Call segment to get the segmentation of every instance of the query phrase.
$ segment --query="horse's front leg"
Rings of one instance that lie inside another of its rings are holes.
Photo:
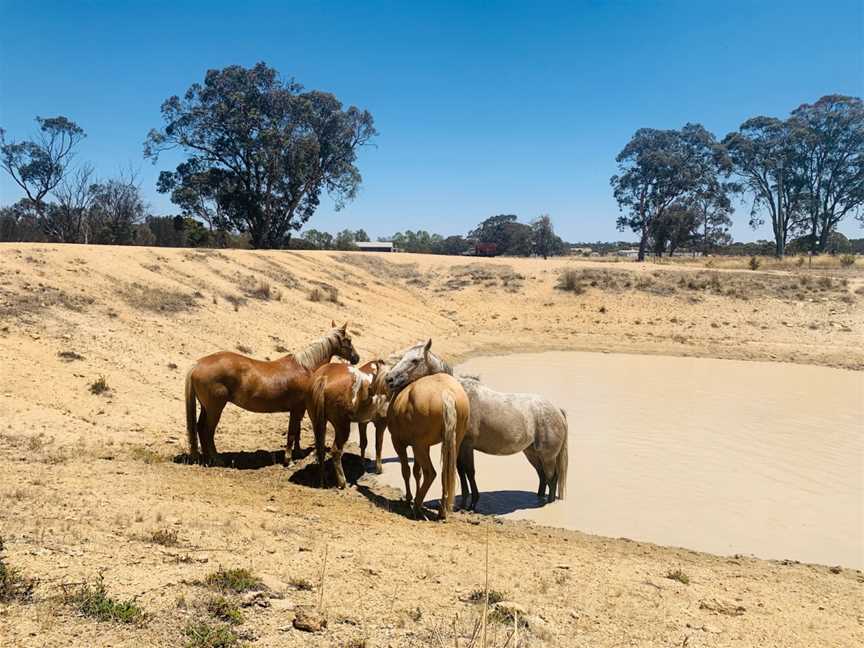
[[[460,482],[461,490],[461,501],[460,508],[463,510],[468,510],[468,503],[470,492],[465,465],[464,455],[466,450],[466,443],[463,441],[457,460],[457,470]]]
[[[290,466],[294,458],[300,458],[301,453],[300,442],[300,433],[302,420],[305,414],[305,406],[290,411],[289,416],[289,424],[286,436],[286,443],[285,456],[283,462],[284,466]]]

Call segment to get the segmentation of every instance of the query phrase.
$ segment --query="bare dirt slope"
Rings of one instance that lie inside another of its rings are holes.
[[[221,349],[239,349],[258,357],[275,357],[323,334],[332,319],[349,320],[363,359],[386,354],[430,335],[438,351],[454,361],[479,353],[565,348],[794,361],[860,369],[864,367],[862,281],[857,272],[738,272],[668,266],[529,260],[477,260],[399,255],[185,250],[3,244],[0,249],[0,535],[5,541],[5,564],[38,581],[30,602],[0,603],[0,646],[219,646],[236,638],[262,646],[439,646],[466,645],[482,608],[470,599],[483,584],[487,538],[490,587],[524,608],[528,624],[519,631],[519,646],[854,646],[864,641],[863,576],[851,570],[723,557],[463,515],[443,525],[409,520],[397,494],[365,478],[345,492],[309,488],[309,458],[290,471],[281,467],[286,417],[225,410],[216,443],[242,468],[209,469],[172,462],[184,450],[183,373],[196,357]],[[204,579],[218,568],[247,568],[264,581],[265,594],[226,595],[240,611],[243,623],[223,625]],[[82,582],[96,583],[100,573],[109,596],[119,600],[134,598],[147,617],[129,624],[86,617],[72,601]],[[292,627],[297,608],[321,602],[328,628],[312,635]],[[490,620],[488,645],[503,646],[513,623],[503,611]],[[555,289],[561,268],[574,270],[574,293]],[[363,468],[349,454],[345,468],[358,476]],[[108,391],[90,393],[101,377]],[[685,578],[666,578],[677,569]]]

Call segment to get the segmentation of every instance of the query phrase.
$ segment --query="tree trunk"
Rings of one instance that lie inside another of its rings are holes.
[[[640,242],[638,254],[637,259],[638,262],[644,262],[645,258],[645,254],[647,246],[648,240],[648,234],[647,227],[643,227]]]

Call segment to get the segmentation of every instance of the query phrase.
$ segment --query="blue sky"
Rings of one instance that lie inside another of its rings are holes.
[[[567,240],[615,239],[617,209],[607,182],[615,170],[614,158],[637,127],[679,127],[690,120],[702,123],[720,137],[754,114],[783,116],[798,105],[829,93],[864,95],[864,4],[861,0],[760,2],[401,2],[143,2],[0,0],[0,124],[16,139],[33,133],[35,116],[67,115],[88,131],[79,159],[92,161],[103,178],[130,166],[139,170],[142,187],[154,213],[172,213],[172,204],[154,189],[159,170],[173,166],[166,155],[155,167],[141,156],[147,130],[160,126],[160,102],[203,78],[206,69],[264,61],[309,88],[332,91],[345,102],[371,110],[380,133],[375,146],[363,150],[359,164],[365,181],[358,198],[338,213],[325,201],[309,225],[320,229],[365,228],[373,237],[408,228],[462,234],[483,218],[498,213],[517,213],[524,221],[549,212],[559,233]],[[767,229],[754,233],[747,226],[749,205],[738,206],[733,233],[739,241],[771,236]],[[0,179],[0,204],[20,197],[8,178]],[[855,220],[840,229],[857,237],[864,234]]]

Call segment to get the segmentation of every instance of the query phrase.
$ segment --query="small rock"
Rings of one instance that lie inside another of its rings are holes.
[[[270,513],[275,513],[277,512],[275,508],[271,507],[266,507],[265,506],[264,511]]]
[[[251,591],[242,595],[241,602],[242,607],[249,607],[254,606],[267,608],[271,605],[266,594],[261,591]]]
[[[743,615],[746,609],[742,606],[732,603],[715,599],[709,599],[700,601],[699,608],[730,616],[738,616]]]
[[[293,627],[304,632],[319,632],[327,627],[327,620],[317,609],[310,607],[297,608],[293,622]]]
[[[708,624],[704,624],[701,628],[704,632],[714,634],[720,634],[722,631],[722,629],[716,627]]]
[[[829,568],[829,571],[834,574],[838,574],[842,572],[842,567],[840,566],[833,566]]]

